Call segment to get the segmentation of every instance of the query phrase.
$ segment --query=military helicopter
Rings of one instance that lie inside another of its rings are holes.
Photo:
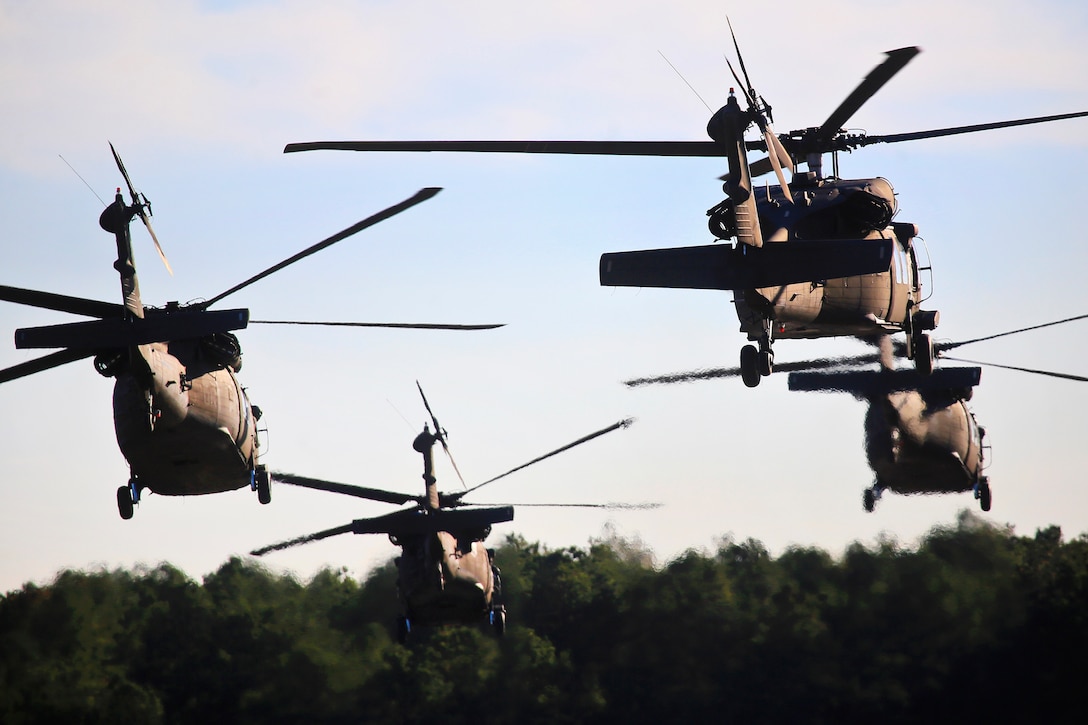
[[[788,380],[789,390],[801,391],[846,392],[869,403],[865,419],[865,445],[868,462],[875,475],[874,483],[863,491],[863,508],[871,513],[885,490],[906,494],[957,492],[971,490],[983,511],[991,510],[992,494],[988,478],[984,473],[985,430],[978,425],[974,415],[966,404],[981,379],[981,367],[956,367],[936,369],[927,377],[909,369],[896,369],[890,339],[884,335],[879,340],[880,370],[850,370],[791,372]]]
[[[895,356],[905,356],[905,345],[894,344],[887,334],[870,341],[877,345],[879,352],[854,356],[783,363],[780,370],[789,372],[788,385],[791,391],[846,392],[869,403],[865,421],[865,445],[868,462],[875,475],[874,483],[863,491],[863,508],[870,513],[886,489],[899,494],[926,494],[971,491],[983,511],[990,511],[993,496],[985,467],[985,431],[967,405],[981,379],[981,365],[1088,383],[1088,377],[1057,372],[949,357],[946,352],[963,346],[1084,319],[1087,314],[963,341],[939,341],[934,344],[935,355],[940,359],[976,364],[972,367],[941,367],[924,376],[913,370],[895,367]],[[630,387],[742,376],[741,368],[717,368],[629,380],[624,383]],[[879,362],[879,370],[860,370],[857,366]]]
[[[272,472],[274,481],[399,505],[412,502],[412,506],[380,517],[367,518],[251,551],[254,557],[346,533],[363,534],[385,534],[402,552],[395,560],[398,573],[397,588],[403,614],[397,620],[398,641],[405,642],[413,627],[460,623],[486,623],[501,637],[507,624],[500,575],[493,561],[493,553],[482,545],[494,524],[513,520],[513,505],[471,505],[463,500],[466,495],[522,469],[618,429],[629,427],[635,420],[624,419],[476,485],[451,494],[438,491],[432,451],[435,442],[441,443],[463,486],[464,482],[448,448],[446,431],[439,424],[417,380],[434,431],[426,423],[413,442],[413,449],[423,455],[425,495],[419,496],[315,479],[282,472]],[[611,504],[517,504],[521,505],[624,509],[654,509],[661,504]]]
[[[733,39],[744,80],[729,66],[744,95],[744,109],[731,88],[727,103],[711,117],[706,130],[712,141],[370,141],[291,143],[284,152],[324,149],[366,151],[452,151],[697,157],[726,157],[729,171],[724,188],[727,198],[707,211],[710,230],[717,240],[736,238],[737,245],[715,245],[608,253],[600,257],[600,284],[615,286],[732,290],[741,329],[755,345],[744,345],[739,356],[745,385],[753,387],[774,370],[774,338],[810,338],[906,332],[907,354],[922,375],[932,371],[933,355],[930,333],[939,323],[938,311],[920,309],[925,298],[920,276],[931,269],[918,255],[916,224],[892,221],[898,209],[892,185],[884,178],[849,180],[838,177],[838,153],[877,143],[892,143],[1088,116],[1088,111],[882,136],[847,133],[842,127],[862,105],[921,51],[916,46],[893,50],[819,126],[777,135],[772,131],[772,107],[753,89],[734,35]],[[779,184],[756,191],[752,178],[775,171]],[[833,175],[823,177],[823,155],[832,155]],[[746,141],[744,135],[754,123],[762,137]],[[748,151],[765,151],[769,155],[749,164]],[[807,164],[808,171],[796,172],[800,163]],[[786,181],[784,169],[792,171],[792,181]]]
[[[144,222],[168,270],[169,265],[150,224],[150,205],[145,196],[137,193],[120,158],[111,144],[114,160],[130,192],[131,204],[126,204],[120,189],[100,217],[100,227],[115,235],[118,256],[114,266],[120,276],[123,304],[118,304],[0,285],[0,300],[99,319],[93,321],[18,329],[15,334],[16,348],[63,348],[43,357],[0,370],[0,384],[91,356],[99,374],[116,379],[113,397],[114,423],[119,448],[131,467],[129,483],[117,489],[117,505],[122,519],[130,519],[145,489],[161,495],[191,495],[223,492],[249,485],[263,505],[271,502],[271,492],[267,468],[258,462],[259,446],[257,424],[262,411],[250,403],[235,374],[241,369],[241,347],[233,332],[252,324],[317,324],[438,329],[489,329],[502,325],[456,325],[249,320],[248,309],[208,310],[215,303],[281,269],[434,196],[440,189],[430,187],[345,229],[208,300],[185,305],[172,302],[161,308],[145,307],[141,299],[129,231],[130,220],[138,216]]]

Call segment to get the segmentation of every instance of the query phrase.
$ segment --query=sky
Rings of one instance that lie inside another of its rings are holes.
[[[219,307],[248,307],[253,318],[508,324],[500,330],[474,333],[261,327],[242,330],[243,384],[262,411],[263,461],[272,469],[411,493],[421,491],[421,461],[410,445],[426,418],[414,382],[421,381],[468,483],[478,482],[630,415],[637,424],[518,473],[469,497],[478,502],[661,502],[654,511],[522,508],[488,540],[515,533],[550,547],[582,546],[612,533],[643,543],[662,564],[689,549],[713,550],[724,537],[758,539],[775,555],[792,546],[819,547],[837,556],[852,543],[893,539],[906,547],[976,504],[969,495],[885,496],[872,515],[862,511],[861,493],[872,481],[863,450],[864,404],[846,396],[790,393],[781,374],[750,390],[734,379],[629,390],[621,380],[682,370],[735,365],[743,344],[729,292],[601,288],[596,275],[602,252],[711,243],[704,211],[720,201],[723,160],[445,154],[281,153],[285,143],[317,140],[478,139],[704,140],[706,121],[728,93],[729,14],[755,87],[773,105],[777,131],[816,125],[894,48],[917,44],[924,50],[849,121],[850,128],[881,134],[1088,110],[1088,7],[1071,1],[999,2],[778,2],[772,15],[753,3],[612,1],[517,4],[493,1],[97,3],[0,1],[0,135],[0,283],[117,302],[113,239],[96,225],[102,205],[120,182],[106,142],[115,143],[137,187],[151,199],[155,229],[175,272],[167,275],[142,229],[132,227],[144,302],[205,299],[426,186],[444,187],[436,197],[226,299]],[[112,427],[111,385],[85,360],[0,386],[0,592],[50,581],[60,570],[175,565],[197,579],[253,548],[391,510],[386,505],[278,484],[267,507],[248,489],[196,498],[147,495],[130,522],[117,517],[114,491],[129,478]],[[936,339],[960,340],[1088,312],[1082,280],[1088,254],[1079,206],[1088,193],[1088,119],[863,149],[839,159],[845,178],[888,177],[898,193],[899,220],[917,223],[934,266],[928,306],[942,313]],[[1023,535],[1057,524],[1068,538],[1088,531],[1088,499],[1078,458],[1088,385],[987,367],[971,406],[988,435],[994,508],[982,518]],[[1081,322],[961,349],[965,358],[1087,374],[1085,324]],[[344,536],[264,557],[264,566],[305,579],[325,566],[361,576],[396,553],[383,537]],[[855,340],[778,342],[778,362],[863,351]],[[0,302],[0,330],[73,321],[69,315]],[[34,358],[7,339],[0,347],[0,368]],[[439,459],[440,488],[459,489],[451,468]]]

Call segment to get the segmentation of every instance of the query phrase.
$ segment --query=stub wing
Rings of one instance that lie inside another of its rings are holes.
[[[977,367],[936,368],[930,375],[922,375],[912,369],[869,371],[842,371],[794,372],[789,375],[788,386],[791,391],[822,392],[845,392],[864,397],[873,397],[891,392],[911,390],[922,392],[942,390],[962,391],[978,386],[981,376],[981,368]]]
[[[168,314],[154,314],[130,320],[118,318],[17,329],[15,335],[16,347],[20,349],[65,347],[83,349],[98,349],[147,344],[154,342],[203,337],[212,334],[245,328],[248,323],[248,309],[234,309],[214,311],[182,310]]]
[[[761,247],[718,245],[607,253],[600,259],[600,282],[602,286],[619,286],[730,290],[743,290],[877,273],[889,270],[894,242],[891,238],[870,240],[811,240],[765,244]]]
[[[483,528],[495,523],[511,521],[514,515],[512,506],[448,510],[444,509],[427,512],[417,509],[400,511],[378,517],[355,520],[352,525],[352,531],[357,534],[391,534],[400,536],[426,534],[442,531],[456,532]]]

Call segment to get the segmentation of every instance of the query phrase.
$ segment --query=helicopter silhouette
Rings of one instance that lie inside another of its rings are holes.
[[[248,309],[208,310],[212,305],[269,275],[434,196],[440,188],[426,188],[407,199],[361,221],[205,301],[182,305],[172,302],[161,308],[145,307],[140,294],[129,229],[131,220],[138,216],[146,226],[168,271],[170,267],[150,223],[150,205],[145,196],[137,193],[119,156],[111,143],[114,160],[130,192],[131,204],[126,204],[120,189],[100,217],[100,227],[116,236],[117,258],[114,266],[120,277],[123,303],[119,304],[0,285],[0,300],[95,318],[91,321],[18,329],[15,334],[16,348],[62,348],[46,356],[0,370],[0,384],[89,357],[100,375],[114,378],[113,413],[117,442],[130,467],[130,481],[117,489],[117,506],[122,519],[130,519],[145,489],[161,495],[190,495],[218,493],[250,486],[264,505],[272,500],[267,468],[259,462],[258,423],[262,411],[250,402],[236,375],[242,367],[241,346],[233,332],[253,324],[350,325],[354,326],[468,330],[496,328],[502,325],[461,325],[250,320]]]
[[[893,342],[888,334],[866,340],[876,345],[879,351],[853,356],[782,363],[780,371],[789,373],[788,388],[794,391],[848,393],[868,403],[865,421],[865,451],[875,482],[863,491],[863,508],[871,513],[886,489],[898,494],[933,494],[971,491],[983,511],[991,510],[992,494],[989,478],[985,473],[986,432],[967,405],[981,380],[981,365],[1088,383],[1087,376],[951,357],[947,352],[964,346],[1088,318],[1086,314],[961,341],[935,341],[933,354],[940,359],[974,364],[970,367],[938,367],[926,376],[908,368],[896,368],[895,359],[906,355],[905,344]],[[693,370],[624,381],[629,388],[743,376],[741,367]],[[862,370],[860,366],[878,362],[879,370]]]
[[[869,513],[886,489],[899,494],[946,493],[972,491],[983,512],[991,510],[992,494],[988,477],[983,473],[985,466],[985,432],[967,405],[981,379],[981,367],[960,367],[940,368],[925,376],[912,369],[896,369],[890,339],[883,335],[878,342],[880,350],[880,369],[791,372],[788,379],[789,390],[796,391],[847,392],[869,404],[865,418],[865,448],[869,465],[874,473],[874,483],[863,491],[863,507]]]
[[[895,143],[1087,116],[1088,111],[881,136],[847,133],[842,127],[885,84],[921,51],[916,46],[892,50],[820,125],[778,135],[772,130],[772,108],[752,87],[734,34],[733,41],[744,80],[730,67],[744,98],[744,108],[731,88],[727,103],[712,116],[706,130],[712,141],[355,141],[291,143],[284,153],[324,149],[363,151],[445,151],[727,158],[726,199],[707,210],[710,230],[717,240],[735,239],[738,243],[606,253],[600,258],[600,284],[612,286],[731,290],[741,329],[752,343],[741,347],[740,360],[745,386],[754,387],[774,370],[774,339],[864,336],[904,332],[907,354],[921,374],[931,373],[933,361],[931,331],[939,324],[939,312],[920,308],[925,298],[920,276],[932,269],[919,255],[917,225],[893,220],[898,208],[892,184],[884,178],[846,180],[838,177],[838,153],[877,143]],[[774,171],[779,183],[756,191],[752,179]],[[832,156],[833,175],[823,176],[823,156]],[[764,151],[768,155],[749,164],[748,151]],[[745,134],[755,124],[761,138],[745,141]]]
[[[251,555],[258,556],[342,534],[385,534],[402,551],[395,561],[398,574],[397,587],[402,613],[397,622],[397,639],[403,644],[414,627],[461,623],[485,623],[502,637],[507,622],[500,573],[493,560],[493,552],[483,546],[493,524],[512,521],[515,507],[509,504],[469,504],[463,500],[466,495],[522,469],[611,432],[629,427],[635,419],[624,419],[476,485],[454,493],[439,492],[434,468],[433,445],[440,442],[463,486],[464,482],[448,447],[446,430],[440,426],[418,382],[416,382],[434,430],[426,424],[413,441],[413,449],[423,455],[424,494],[419,496],[310,478],[278,471],[272,473],[273,481],[398,505],[414,505],[379,517],[357,519],[349,523],[250,551]],[[655,509],[661,504],[534,504],[518,504],[518,506],[535,506],[622,509]]]

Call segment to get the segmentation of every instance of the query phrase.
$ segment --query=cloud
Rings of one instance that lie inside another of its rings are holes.
[[[425,133],[450,137],[473,133],[507,137],[550,133],[601,137],[700,138],[705,111],[657,53],[666,54],[712,107],[721,103],[730,80],[721,55],[731,49],[723,8],[716,2],[562,2],[528,5],[481,0],[454,3],[404,2],[132,3],[118,1],[87,4],[50,0],[0,7],[0,86],[8,111],[0,125],[3,163],[28,171],[58,151],[115,136],[164,144],[196,143],[228,146],[263,154],[300,135],[353,133],[392,138]],[[818,123],[879,59],[881,50],[920,43],[928,52],[895,82],[895,93],[867,110],[867,117],[883,124],[902,117],[903,124],[959,122],[962,116],[1006,109],[1011,117],[1025,110],[1014,94],[1029,93],[1049,103],[1069,102],[1072,91],[1088,95],[1088,81],[1067,69],[1083,67],[1084,11],[1056,1],[1060,11],[1025,14],[1016,3],[786,3],[775,6],[770,24],[764,9],[738,8],[731,14],[756,85],[794,125]],[[935,103],[951,106],[948,118],[932,118]]]

